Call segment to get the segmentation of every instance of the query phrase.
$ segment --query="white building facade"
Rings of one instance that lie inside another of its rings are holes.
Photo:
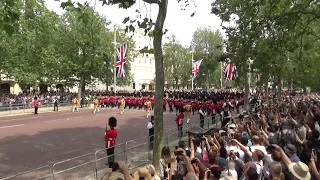
[[[131,62],[131,72],[133,79],[132,85],[132,89],[139,90],[154,90],[155,86],[155,62],[154,55],[152,54],[141,53],[137,53],[137,57],[134,58]],[[144,31],[139,29],[137,29],[133,35],[132,36],[132,37],[136,44],[136,46],[135,50],[138,52],[145,47],[149,49],[153,48],[152,43],[152,38],[148,37],[149,36],[144,36]]]

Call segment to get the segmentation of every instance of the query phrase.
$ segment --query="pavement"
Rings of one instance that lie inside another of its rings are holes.
[[[13,109],[12,110],[8,108],[4,109],[1,109],[1,106],[0,109],[3,111],[0,111],[0,117],[15,116],[32,115],[34,114],[34,110],[33,108],[29,108]],[[43,113],[54,112],[53,106],[43,106],[38,109],[38,113],[41,114]],[[67,106],[59,106],[59,111],[62,111],[71,110],[71,106],[69,105]]]
[[[29,114],[16,116],[0,117],[0,179],[9,176],[36,168],[41,167],[41,169],[16,178],[17,179],[35,179],[46,174],[47,168],[58,162],[75,157],[88,154],[79,158],[56,164],[54,170],[60,173],[55,176],[55,179],[78,179],[90,175],[89,173],[93,172],[94,162],[94,152],[100,149],[104,149],[105,144],[103,136],[105,131],[105,127],[109,117],[113,116],[118,119],[118,124],[117,128],[118,132],[117,145],[133,139],[143,137],[148,135],[147,123],[148,121],[144,110],[128,110],[121,116],[118,109],[101,109],[100,113],[94,114],[90,108],[84,109],[79,108],[79,112],[72,113],[70,107],[62,111],[48,113],[41,108],[38,115]],[[176,113],[164,112],[164,130],[175,129],[176,127],[175,121]],[[133,148],[127,155],[129,157],[135,157],[146,149],[144,146],[138,147]],[[99,170],[105,169],[104,160],[98,164]],[[143,139],[130,142],[134,145],[147,140]],[[117,160],[124,160],[124,154],[115,156]],[[105,156],[105,152],[101,151],[100,157]],[[89,163],[80,167],[76,166],[87,162]],[[199,119],[198,114],[193,119]],[[69,171],[64,172],[62,171],[69,168]],[[185,125],[185,129],[190,125]]]

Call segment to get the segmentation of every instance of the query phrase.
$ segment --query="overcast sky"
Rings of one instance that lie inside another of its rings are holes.
[[[168,10],[167,17],[165,23],[165,28],[169,30],[167,35],[175,35],[180,42],[185,46],[189,46],[192,39],[192,35],[195,30],[199,27],[206,27],[210,26],[214,30],[218,29],[222,32],[220,25],[221,22],[219,18],[214,15],[210,13],[211,9],[211,4],[213,0],[194,0],[197,7],[191,3],[190,4],[185,11],[181,11],[180,5],[177,2],[177,0],[169,0]],[[117,5],[111,6],[102,6],[102,3],[97,0],[88,0],[93,7],[95,4],[95,10],[105,17],[113,23],[121,25],[124,18],[129,16],[131,17],[136,15],[135,10],[140,8],[142,12],[143,10],[142,16],[144,17],[146,13],[146,8],[148,11],[148,16],[150,16],[150,8],[151,10],[151,18],[155,21],[157,14],[158,8],[155,6],[150,7],[149,4],[144,5],[141,0],[128,10],[119,9]],[[49,9],[56,11],[59,15],[63,13],[63,11],[60,7],[60,2],[53,0],[46,0],[46,3]],[[189,16],[196,10],[196,14],[192,17]],[[83,2],[86,0],[72,0],[78,2]]]

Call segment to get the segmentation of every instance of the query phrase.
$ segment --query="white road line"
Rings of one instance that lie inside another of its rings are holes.
[[[78,117],[64,118],[51,120],[43,121],[43,122],[47,123],[48,122],[52,122],[65,120],[69,121],[69,120],[83,118],[83,116],[80,116]]]
[[[24,126],[26,124],[17,124],[19,125],[6,126],[4,126],[0,127],[0,129],[9,128],[15,127]]]
[[[34,119],[44,117],[42,116],[37,116],[35,117],[30,117],[20,118],[5,120],[0,120],[0,124],[2,122],[7,122],[16,121],[28,119]]]

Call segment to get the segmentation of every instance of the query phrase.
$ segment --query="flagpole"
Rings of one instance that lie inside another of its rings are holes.
[[[192,71],[193,71],[193,65],[194,53],[194,49],[192,49],[191,54],[192,52],[191,66],[191,71],[192,75],[191,76],[192,90],[194,89],[194,84],[193,79],[194,79]]]
[[[114,57],[114,92],[116,95],[116,83],[117,77],[116,72],[116,68],[117,54],[116,55],[117,48],[117,44],[116,29],[116,25],[114,25],[114,43],[113,41],[114,45],[114,50],[115,50],[114,54],[115,52]]]
[[[222,77],[223,79],[223,71],[222,66],[222,62],[220,62],[220,71],[221,69],[220,78],[220,88],[222,88],[223,84],[222,79],[223,81]]]

